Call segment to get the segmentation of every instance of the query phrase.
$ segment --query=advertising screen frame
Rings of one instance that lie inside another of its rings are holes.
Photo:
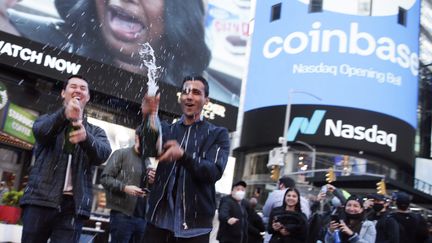
[[[72,74],[79,74],[85,76],[90,82],[91,89],[101,93],[121,98],[133,102],[140,103],[146,86],[147,79],[145,75],[142,75],[101,62],[88,57],[78,55],[74,52],[70,53],[67,47],[55,47],[51,46],[46,43],[42,43],[2,31],[0,31],[0,63],[21,70],[34,73],[55,80],[64,80]],[[219,100],[211,98],[211,103],[206,110],[207,117],[216,124],[225,126],[230,130],[235,130],[238,109],[235,105],[235,102],[223,102]],[[177,101],[180,88],[175,85],[165,81],[159,82],[161,94],[161,102],[164,106],[160,108],[169,113],[176,114],[180,114],[180,109]],[[210,83],[210,96],[221,91],[217,87]],[[212,83],[212,78],[204,72],[204,76]],[[192,68],[185,71],[193,72]],[[201,29],[204,31],[204,25]]]
[[[324,1],[320,12],[311,12],[309,1],[295,0],[286,2],[276,1],[258,1],[251,44],[251,54],[247,78],[245,105],[245,112],[262,107],[287,104],[288,100],[293,104],[308,104],[342,106],[358,109],[363,109],[386,114],[405,121],[415,128],[417,124],[417,114],[418,70],[419,0],[395,1],[401,6],[388,6],[389,12],[376,0],[372,10],[365,14],[351,6],[358,0],[340,1]],[[290,95],[291,90],[312,94],[321,98],[318,100],[306,95]],[[404,23],[398,23],[399,13],[406,13]],[[271,14],[279,7],[280,19]],[[342,10],[329,4],[336,2],[341,3]],[[292,21],[296,19],[303,21]]]

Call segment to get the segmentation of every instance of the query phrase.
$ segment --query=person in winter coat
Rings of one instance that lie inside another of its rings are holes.
[[[245,197],[246,183],[243,181],[239,181],[232,186],[231,194],[226,196],[221,199],[219,207],[219,223],[220,221],[217,237],[220,243],[248,243],[248,215],[249,207],[248,202],[243,198]]]
[[[283,202],[282,206],[272,209],[270,214],[268,227],[268,231],[272,236],[269,242],[272,243],[305,242],[307,237],[307,219],[304,213],[301,212],[300,194],[298,190],[294,188],[288,188],[285,193]]]
[[[325,237],[325,243],[332,243],[338,240],[341,242],[374,243],[376,238],[376,232],[375,225],[370,221],[365,219],[364,211],[363,207],[363,203],[361,199],[355,195],[351,195],[347,200],[345,206],[345,218],[340,220],[332,220],[329,225],[327,233]]]
[[[183,116],[174,124],[162,123],[163,152],[159,157],[155,180],[149,197],[148,204],[146,241],[154,243],[163,242],[208,242],[212,228],[212,223],[216,208],[215,182],[221,178],[227,163],[230,145],[228,133],[226,128],[216,126],[203,119],[202,112],[204,105],[208,103],[209,87],[207,81],[200,75],[184,77],[180,99]],[[146,95],[142,105],[142,110],[144,121],[152,114],[156,112],[159,105],[159,96],[153,97]],[[144,142],[149,135],[142,133]]]
[[[93,167],[101,164],[107,160],[111,152],[110,144],[103,129],[87,122],[83,114],[86,105],[90,98],[88,83],[83,77],[75,75],[70,77],[61,93],[63,101],[63,107],[53,113],[40,116],[33,125],[33,130],[36,140],[34,151],[35,161],[30,171],[29,180],[20,203],[23,208],[22,221],[23,221],[22,242],[46,242],[50,238],[51,242],[78,242],[83,224],[84,218],[89,218],[93,199],[92,187]]]
[[[107,207],[111,209],[110,214],[110,233],[112,242],[124,242],[139,243],[143,242],[146,225],[145,215],[147,202],[146,201],[148,190],[147,186],[153,183],[155,170],[150,169],[150,164],[149,159],[142,159],[138,132],[135,133],[135,144],[131,147],[124,148],[116,150],[108,160],[102,173],[100,181],[106,191],[107,199]]]
[[[367,219],[374,222],[377,233],[376,239],[376,243],[400,243],[399,226],[396,220],[390,215],[390,211],[389,206],[391,201],[382,195],[374,193],[369,195],[368,194],[368,199],[363,206],[367,213]]]
[[[390,215],[399,223],[399,230],[400,242],[416,242],[421,243],[426,242],[428,236],[427,223],[423,216],[417,213],[411,212],[409,207],[411,202],[411,196],[404,192],[398,192],[394,194],[397,208],[396,212],[394,212]]]
[[[249,199],[249,206],[250,208],[248,216],[248,243],[263,243],[263,234],[261,234],[265,232],[265,226],[262,217],[257,213],[256,209],[255,209],[258,202],[257,197],[253,197]]]

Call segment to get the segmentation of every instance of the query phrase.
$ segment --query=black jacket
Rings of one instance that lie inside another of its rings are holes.
[[[383,214],[379,215],[375,215],[369,218],[369,220],[374,221],[376,221],[376,225],[375,225],[377,233],[376,238],[376,243],[398,243],[400,242],[399,227],[398,223],[394,218],[390,216],[389,212],[384,212]]]
[[[243,200],[239,202],[234,199],[231,195],[229,195],[222,198],[221,199],[219,207],[219,229],[217,235],[217,239],[221,242],[247,243],[248,231],[248,211],[249,209],[247,201]],[[232,225],[228,224],[228,220],[233,217],[239,219],[239,221]]]
[[[306,242],[307,236],[307,231],[308,229],[307,224],[307,219],[305,215],[300,212],[296,212],[286,211],[282,205],[281,207],[277,207],[272,210],[270,214],[268,226],[268,231],[272,236],[269,243],[285,243],[302,242],[302,243]],[[277,221],[281,223],[287,230],[291,234],[284,236],[278,232],[275,231],[272,226],[273,221]]]
[[[265,231],[265,226],[261,217],[254,209],[250,208],[248,212],[248,243],[262,243],[263,241],[263,235],[260,235],[262,234],[260,233]]]
[[[175,168],[178,164],[185,174],[182,181],[177,183],[181,191],[185,196],[182,203],[185,210],[185,222],[189,228],[211,228],[213,219],[216,209],[215,182],[220,179],[224,171],[227,161],[229,153],[229,138],[227,129],[216,126],[206,121],[199,121],[189,126],[183,124],[183,120],[181,119],[173,124],[162,123],[163,141],[175,139],[185,150],[184,156],[176,161],[160,161],[157,167],[155,180],[149,197],[147,219],[150,222],[154,222],[157,209],[166,192],[166,186],[170,177],[176,177]]]
[[[64,182],[67,166],[67,156],[63,151],[63,146],[65,139],[65,132],[71,123],[66,118],[64,114],[64,107],[51,114],[46,114],[39,117],[35,122],[32,129],[36,139],[36,144],[34,150],[35,162],[31,169],[28,183],[25,189],[25,192],[20,202],[21,205],[35,205],[47,207],[58,208],[62,199]],[[92,180],[93,170],[92,166],[101,164],[107,160],[111,152],[110,145],[104,131],[100,128],[84,121],[84,125],[87,132],[87,139],[75,146],[72,159],[72,180],[76,214],[86,216],[90,215],[93,197],[92,188]]]
[[[400,242],[415,242],[422,243],[427,241],[428,235],[427,225],[426,221],[420,214],[409,212],[405,213],[401,212],[395,212],[390,215],[395,218],[399,225]]]

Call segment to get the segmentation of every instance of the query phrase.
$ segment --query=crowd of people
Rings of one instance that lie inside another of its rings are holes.
[[[376,193],[361,195],[353,195],[330,184],[325,185],[312,202],[301,196],[293,179],[289,177],[283,177],[279,179],[277,189],[269,194],[262,209],[262,213],[258,219],[254,203],[250,203],[243,197],[246,186],[244,181],[237,182],[233,185],[231,194],[221,199],[219,209],[219,216],[220,226],[217,236],[221,243],[237,242],[244,243],[256,243],[261,242],[279,243],[292,242],[315,243],[319,242],[332,243],[350,242],[367,243],[432,242],[432,229],[422,215],[410,211],[411,196],[404,192],[395,192],[392,198]],[[249,201],[257,201],[254,196]],[[255,232],[260,231],[259,238]]]
[[[391,210],[391,199],[379,194],[372,194],[365,197],[350,195],[330,184],[326,185],[313,202],[306,199],[296,187],[295,179],[287,177],[280,178],[277,189],[269,194],[260,214],[256,209],[261,193],[256,193],[246,200],[246,182],[240,181],[233,184],[231,193],[217,202],[214,183],[222,177],[228,158],[230,143],[227,129],[216,126],[203,119],[201,112],[209,100],[209,87],[206,79],[198,75],[185,76],[183,80],[180,100],[183,116],[174,123],[161,122],[159,126],[154,126],[159,106],[159,95],[150,96],[145,93],[141,107],[142,122],[136,130],[134,146],[112,152],[104,130],[87,122],[84,110],[91,97],[87,81],[83,76],[74,75],[67,80],[61,93],[63,105],[53,113],[42,115],[34,123],[33,130],[36,140],[34,151],[34,159],[24,193],[20,203],[23,209],[22,219],[23,225],[22,242],[79,242],[84,221],[90,216],[93,196],[92,167],[107,162],[101,177],[101,182],[107,193],[107,205],[110,210],[110,228],[111,242],[192,243],[209,242],[216,210],[219,223],[217,238],[221,243],[280,242],[427,242],[429,236],[424,217],[409,211],[410,195],[399,192],[394,199],[397,209]],[[160,160],[156,168],[151,165],[151,158],[154,154]],[[159,143],[164,145],[158,148]]]
[[[92,167],[107,162],[101,177],[101,182],[107,191],[107,204],[111,208],[110,223],[110,232],[113,242],[208,242],[216,209],[215,182],[221,178],[227,162],[230,144],[228,132],[226,128],[216,126],[203,119],[202,109],[209,101],[209,86],[206,79],[199,75],[186,76],[183,80],[180,101],[183,114],[177,122],[173,123],[162,122],[156,129],[148,129],[157,116],[159,104],[159,95],[152,96],[145,94],[141,105],[142,124],[137,128],[134,147],[115,151],[110,157],[111,148],[104,130],[87,122],[84,110],[90,99],[90,91],[87,80],[83,76],[75,75],[67,79],[61,94],[63,105],[53,113],[42,115],[34,123],[33,130],[36,140],[34,151],[35,159],[29,175],[29,180],[20,203],[23,209],[22,220],[23,224],[22,242],[79,242],[84,220],[90,216],[93,196]],[[158,144],[164,144],[157,152],[159,162],[156,170],[150,167],[150,156]]]

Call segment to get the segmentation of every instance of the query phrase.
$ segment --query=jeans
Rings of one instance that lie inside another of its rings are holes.
[[[23,223],[22,242],[25,243],[46,243],[49,238],[51,243],[78,242],[81,234],[83,223],[83,217],[75,215],[75,205],[72,196],[64,196],[59,209],[41,206],[29,205],[24,206],[22,218]]]
[[[135,217],[126,215],[120,212],[111,209],[110,220],[110,225],[111,243],[126,243],[130,242],[133,243],[137,243],[144,242],[144,235],[146,227],[146,220],[143,218]],[[151,242],[150,240],[146,242]]]
[[[164,229],[158,228],[153,225],[149,223],[147,226],[145,237],[146,242],[157,243],[209,243],[210,233],[190,238],[179,238],[174,236],[173,232]]]

